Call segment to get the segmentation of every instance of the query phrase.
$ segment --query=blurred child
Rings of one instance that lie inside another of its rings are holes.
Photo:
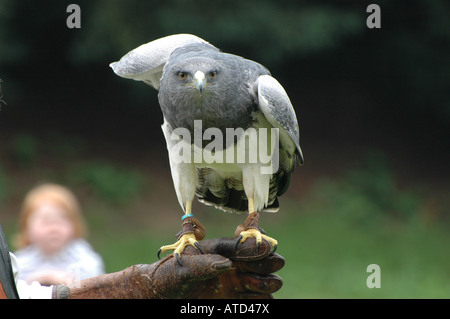
[[[17,246],[19,250],[15,252],[20,270],[20,279],[29,283],[37,281],[44,285],[66,284],[83,279],[99,275],[104,273],[104,265],[102,259],[93,249],[85,239],[86,229],[78,200],[72,192],[63,186],[52,184],[43,184],[31,190],[25,197],[19,219],[19,232]]]

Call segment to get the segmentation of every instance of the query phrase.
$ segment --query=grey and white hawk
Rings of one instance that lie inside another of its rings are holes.
[[[248,238],[254,237],[258,246],[264,238],[276,249],[278,242],[262,233],[258,225],[259,212],[276,212],[279,207],[277,198],[287,190],[296,162],[303,163],[303,157],[299,142],[299,129],[296,115],[289,98],[284,89],[265,67],[258,63],[241,57],[223,52],[199,37],[188,34],[177,34],[158,39],[138,47],[110,65],[115,73],[122,77],[145,82],[159,91],[158,97],[164,120],[162,128],[166,139],[173,182],[179,202],[184,212],[182,233],[175,244],[161,247],[158,253],[173,250],[180,265],[180,255],[188,244],[201,250],[197,242],[204,236],[199,229],[204,229],[192,213],[192,203],[195,196],[203,203],[229,212],[248,212],[249,216],[238,232],[237,246]]]

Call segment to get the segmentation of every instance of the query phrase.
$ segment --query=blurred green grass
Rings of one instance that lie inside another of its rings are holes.
[[[292,216],[288,222],[273,230],[280,243],[279,253],[286,258],[286,267],[279,272],[285,283],[282,289],[275,296],[279,298],[450,298],[450,258],[448,252],[450,242],[447,229],[437,226],[427,227],[416,221],[394,228],[379,223],[357,226],[335,214],[309,215],[296,217]],[[368,288],[365,281],[369,275],[366,271],[369,264],[378,264],[381,269],[381,288]]]

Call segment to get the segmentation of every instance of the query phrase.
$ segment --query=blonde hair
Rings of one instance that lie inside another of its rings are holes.
[[[34,188],[28,192],[24,199],[19,217],[19,233],[16,239],[16,248],[23,248],[29,245],[30,243],[27,233],[28,221],[33,212],[43,203],[52,204],[64,209],[69,219],[74,227],[74,237],[77,238],[85,237],[87,233],[85,222],[81,212],[81,208],[78,200],[74,194],[67,188],[63,186],[55,184],[43,184]]]

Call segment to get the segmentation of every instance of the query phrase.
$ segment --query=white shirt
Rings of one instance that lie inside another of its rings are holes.
[[[10,256],[12,265],[12,268],[16,284],[17,291],[20,299],[52,299],[53,286],[42,286],[36,281],[29,285],[23,280],[18,280],[19,268],[18,270],[17,260],[16,256],[10,252]]]
[[[24,280],[29,283],[34,279],[45,273],[54,272],[62,272],[67,273],[73,276],[75,281],[77,281],[105,273],[103,259],[93,249],[89,243],[83,239],[79,238],[72,241],[68,244],[59,252],[50,256],[44,255],[35,245],[30,245],[15,252],[17,259],[18,266],[20,270],[17,279]]]

